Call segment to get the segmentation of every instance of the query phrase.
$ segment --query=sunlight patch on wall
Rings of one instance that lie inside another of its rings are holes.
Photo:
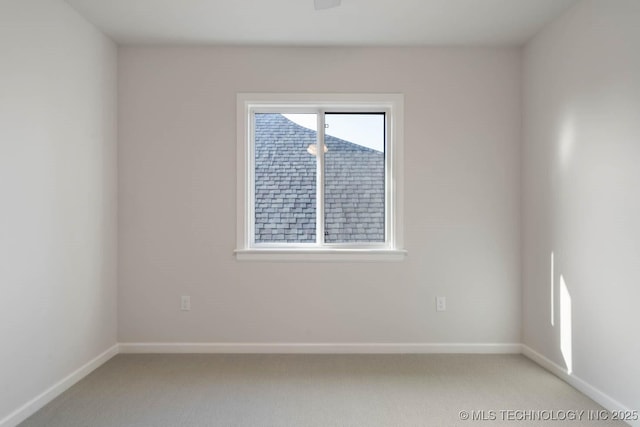
[[[550,261],[550,322],[552,326],[555,326],[555,295],[554,272],[554,252],[551,252]]]
[[[560,319],[561,339],[560,348],[567,370],[568,375],[572,373],[572,309],[571,297],[563,277],[561,274],[560,279]]]

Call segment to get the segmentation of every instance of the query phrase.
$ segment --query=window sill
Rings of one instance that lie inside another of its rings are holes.
[[[241,249],[233,251],[238,261],[270,261],[315,262],[369,262],[392,261],[403,261],[408,252],[402,249]]]

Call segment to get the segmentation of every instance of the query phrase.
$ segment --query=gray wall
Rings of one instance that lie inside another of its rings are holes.
[[[632,409],[638,409],[640,402],[640,345],[638,341],[640,286],[640,166],[640,2],[633,0],[588,0],[580,3],[542,32],[526,46],[524,56],[523,232],[523,342],[562,367],[572,368],[574,375]],[[552,272],[551,253],[555,259]]]
[[[116,72],[116,46],[63,2],[44,0],[10,0],[0,3],[0,343],[0,420],[115,344],[116,340]]]
[[[119,206],[119,341],[126,342],[334,343],[520,343],[521,315],[519,232],[520,61],[519,49],[396,48],[162,48],[124,47],[119,50]],[[405,94],[405,242],[410,255],[399,263],[328,263],[238,262],[234,259],[236,214],[236,92],[401,92]],[[448,296],[448,312],[435,313],[435,295]],[[180,312],[180,295],[192,295],[192,311]]]

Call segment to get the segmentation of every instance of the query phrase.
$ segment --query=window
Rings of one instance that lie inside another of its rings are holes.
[[[238,219],[236,256],[241,259],[362,260],[403,259],[401,222],[402,180],[400,175],[402,155],[402,95],[392,94],[369,95],[293,94],[238,94]]]

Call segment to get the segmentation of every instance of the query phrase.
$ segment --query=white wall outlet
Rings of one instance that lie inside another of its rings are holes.
[[[436,311],[446,311],[446,297],[442,296],[438,296],[440,297],[436,297]]]
[[[184,311],[190,311],[191,309],[191,303],[190,296],[181,296],[181,310]]]

